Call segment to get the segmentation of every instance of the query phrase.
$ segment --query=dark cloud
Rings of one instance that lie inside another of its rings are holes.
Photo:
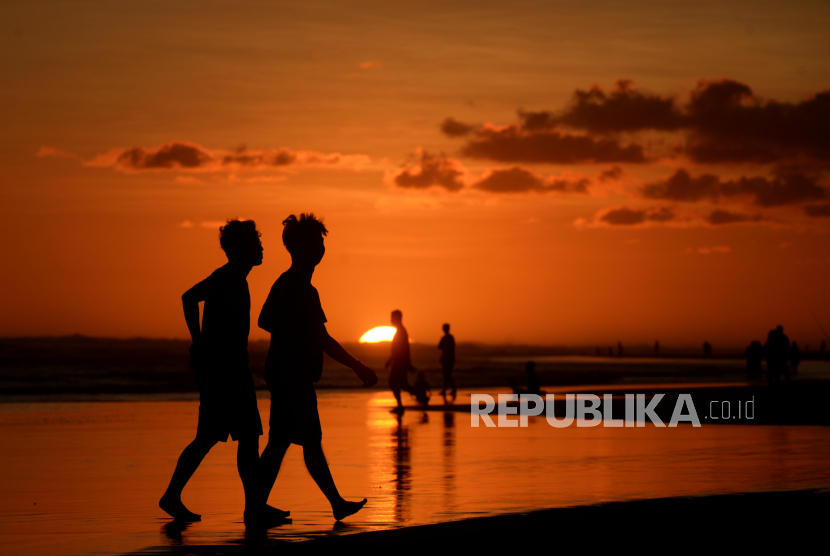
[[[142,147],[134,147],[126,150],[118,156],[115,165],[123,169],[139,170],[180,168],[193,169],[201,167],[215,160],[211,153],[197,145],[181,142],[172,142],[155,149],[146,149]]]
[[[610,168],[599,173],[597,177],[598,181],[603,182],[612,181],[616,181],[621,179],[626,176],[625,172],[620,166],[615,166]]]
[[[444,154],[434,155],[427,152],[421,152],[420,160],[400,170],[393,175],[393,181],[395,185],[406,188],[424,189],[433,186],[443,187],[449,191],[459,191],[463,186],[463,170],[458,162],[448,158]]]
[[[504,128],[485,127],[478,130],[462,149],[462,154],[472,158],[492,160],[502,162],[542,163],[596,163],[617,162],[640,163],[645,162],[646,158],[642,146],[636,144],[622,145],[615,138],[596,138],[585,135],[564,133],[557,130],[528,131],[515,124]]]
[[[758,215],[750,215],[738,213],[735,213],[723,210],[714,210],[706,219],[707,222],[713,225],[721,225],[750,222],[757,222],[763,219]]]
[[[805,213],[809,216],[815,218],[830,218],[830,204],[817,204],[813,205],[809,205],[805,206]]]
[[[830,91],[820,92],[811,98],[795,103],[761,99],[745,84],[732,80],[718,80],[701,80],[685,102],[672,95],[661,95],[637,90],[631,81],[619,81],[609,93],[597,86],[587,90],[576,90],[569,105],[560,111],[518,111],[520,124],[497,129],[485,128],[478,130],[463,151],[466,156],[502,161],[570,163],[583,162],[643,162],[646,158],[640,145],[635,143],[625,147],[618,140],[621,132],[635,133],[649,130],[684,133],[686,145],[677,149],[698,163],[761,163],[766,164],[819,163],[826,166],[830,159]],[[472,128],[449,118],[441,127],[449,136],[473,134]],[[569,135],[562,128],[584,131],[587,135]]]
[[[787,172],[779,169],[772,177],[742,177],[736,180],[723,181],[717,176],[708,173],[693,178],[686,169],[678,169],[669,179],[646,185],[641,192],[647,198],[677,201],[698,201],[705,198],[714,201],[722,198],[749,197],[756,205],[767,207],[786,205],[825,198],[827,193],[817,182],[817,177],[795,171]]]
[[[771,163],[792,160],[813,160],[830,163],[830,99],[830,91],[822,92],[807,100],[797,103],[766,101],[756,97],[749,86],[732,80],[700,81],[686,108],[690,135],[687,147],[688,155],[697,162],[744,162]]]
[[[587,91],[581,90],[575,91],[571,106],[557,117],[548,119],[554,125],[560,124],[597,133],[632,131],[648,129],[663,130],[677,130],[683,125],[684,118],[673,97],[666,97],[642,92],[635,89],[633,83],[628,80],[620,80],[609,94],[596,85]]]
[[[440,128],[443,133],[450,137],[461,137],[470,134],[475,128],[475,126],[461,122],[450,117],[448,117],[441,123]]]
[[[244,149],[240,149],[233,153],[224,156],[222,159],[222,165],[259,166],[287,166],[296,163],[298,158],[296,153],[288,149],[279,149],[268,151],[248,151]]]
[[[630,226],[642,224],[649,222],[655,222],[664,223],[675,219],[675,212],[669,208],[661,207],[646,209],[634,209],[627,207],[621,207],[608,210],[599,216],[600,221],[613,226]]]
[[[530,171],[516,167],[506,169],[498,169],[490,171],[485,177],[474,185],[475,188],[485,191],[495,193],[553,192],[586,193],[589,180],[584,178],[571,180],[563,178],[543,178]]]

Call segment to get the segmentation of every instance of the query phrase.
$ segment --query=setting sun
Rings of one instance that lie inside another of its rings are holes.
[[[395,335],[396,329],[390,326],[379,326],[368,331],[362,335],[359,341],[361,343],[374,343],[386,341],[391,341]]]

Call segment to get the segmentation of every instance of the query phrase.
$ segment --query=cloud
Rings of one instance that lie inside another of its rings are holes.
[[[283,170],[306,167],[348,168],[358,170],[370,164],[372,159],[365,155],[345,155],[338,153],[323,153],[312,151],[296,151],[288,148],[256,149],[239,148],[234,150],[208,149],[197,144],[180,141],[174,141],[154,148],[137,147],[123,148],[116,148],[96,156],[84,164],[95,167],[108,167],[124,172],[160,171],[171,170],[182,172],[222,172],[230,170],[259,170],[270,169]]]
[[[670,178],[645,185],[641,192],[646,198],[677,201],[693,202],[705,199],[716,201],[723,198],[749,198],[754,204],[764,207],[773,207],[826,198],[826,190],[817,183],[819,178],[801,172],[777,169],[772,177],[742,177],[736,180],[722,180],[716,175],[704,174],[694,177],[685,169],[678,169]]]
[[[561,164],[578,163],[642,163],[646,161],[643,147],[637,144],[624,145],[612,138],[597,138],[582,134],[565,133],[555,129],[547,129],[539,131],[529,131],[515,124],[499,128],[489,124],[477,130],[460,151],[463,155],[471,158],[492,160],[502,162],[539,163],[557,163]]]
[[[358,66],[360,69],[365,71],[375,69],[380,69],[382,66],[381,62],[377,61],[366,61],[358,64]]]
[[[506,169],[495,169],[485,172],[481,180],[472,186],[486,192],[497,193],[554,192],[552,191],[587,194],[587,186],[590,182],[585,178],[578,178],[570,179],[552,176],[545,179],[530,171],[517,167],[513,167]]]
[[[696,249],[689,248],[686,252],[695,252],[702,255],[717,254],[726,254],[731,253],[732,249],[728,246],[718,245],[717,246],[707,247],[700,247]]]
[[[805,213],[809,216],[813,218],[830,218],[830,204],[823,204],[809,205],[805,206]]]
[[[604,133],[641,130],[645,129],[666,130],[677,130],[683,125],[684,118],[673,97],[656,95],[637,91],[630,80],[620,80],[608,94],[597,85],[588,90],[576,90],[571,104],[565,111],[558,115],[548,112],[519,112],[523,128],[531,130],[548,129],[563,125],[596,133]]]
[[[632,226],[650,223],[665,223],[674,220],[676,217],[675,211],[667,207],[654,207],[646,209],[639,209],[627,207],[612,207],[599,212],[595,217],[595,221],[607,224],[613,226]]]
[[[421,151],[419,159],[412,163],[391,174],[391,180],[395,185],[405,188],[424,189],[434,186],[442,187],[449,191],[458,191],[464,187],[463,178],[466,172],[463,166],[457,161],[449,158],[442,154],[432,154],[426,151]]]
[[[602,183],[613,181],[619,181],[627,177],[626,173],[620,166],[614,166],[610,168],[599,173],[597,180]]]
[[[559,163],[600,162],[639,163],[647,161],[643,146],[635,141],[623,146],[620,134],[631,136],[647,131],[677,134],[682,134],[682,141],[674,144],[673,157],[683,153],[696,163],[747,163],[772,164],[817,163],[826,166],[830,161],[830,92],[824,91],[800,102],[785,102],[759,98],[747,84],[729,79],[699,80],[695,89],[686,97],[656,94],[637,89],[630,80],[620,80],[608,93],[598,86],[585,90],[577,89],[568,105],[557,111],[517,111],[520,123],[498,128],[491,125],[478,129],[462,151],[466,156],[509,162],[546,162]],[[451,137],[466,136],[474,131],[468,126],[455,128],[447,123],[460,123],[448,117],[441,129]],[[575,134],[563,130],[580,131],[586,134]]]
[[[709,224],[716,225],[723,225],[739,223],[756,222],[762,221],[763,217],[760,215],[749,215],[740,213],[736,213],[723,210],[715,210],[709,214],[706,220]]]
[[[41,146],[35,156],[42,157],[67,158],[71,158],[76,159],[80,157],[72,153],[50,146],[45,145]]]
[[[450,117],[448,117],[441,123],[440,128],[444,134],[450,137],[460,137],[468,135],[475,130],[475,126],[461,122]]]

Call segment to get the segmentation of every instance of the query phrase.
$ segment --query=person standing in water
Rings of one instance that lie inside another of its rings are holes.
[[[414,370],[411,362],[409,341],[408,334],[402,323],[402,311],[394,310],[391,314],[391,325],[397,329],[391,343],[391,355],[384,367],[390,370],[389,384],[398,405],[392,411],[398,413],[404,413],[404,408],[401,399],[401,391],[412,393],[411,387],[408,382],[407,373]]]
[[[220,244],[229,261],[182,295],[184,315],[192,339],[190,365],[195,374],[200,400],[196,438],[183,450],[166,491],[159,501],[159,506],[176,520],[197,521],[202,517],[188,510],[180,499],[183,489],[209,451],[219,442],[226,442],[229,436],[238,443],[237,467],[245,493],[245,521],[262,521],[265,510],[259,502],[259,436],[263,433],[252,376],[248,366],[248,338],[250,326],[250,295],[246,278],[254,266],[261,265],[264,251],[254,221],[229,220],[220,229]],[[272,508],[268,518],[284,519],[289,513]],[[204,312],[201,325],[199,304],[204,300]]]
[[[376,384],[378,379],[373,371],[349,354],[325,329],[326,318],[317,290],[311,283],[313,272],[325,254],[324,237],[329,232],[321,220],[309,214],[291,215],[283,222],[283,243],[291,256],[292,266],[278,278],[271,289],[258,320],[258,326],[271,333],[271,342],[265,365],[265,379],[271,394],[270,430],[268,443],[260,458],[264,502],[268,499],[279,472],[283,458],[290,444],[302,445],[305,464],[310,474],[330,503],[334,517],[338,521],[359,511],[367,501],[347,501],[338,493],[321,445],[322,433],[314,384],[322,375],[324,353],[353,370],[366,387]]]
[[[451,397],[453,401],[456,399],[456,386],[452,374],[455,361],[455,341],[453,336],[449,333],[450,325],[446,322],[442,327],[444,334],[439,343],[438,348],[442,353],[440,359],[443,376],[443,386],[441,391],[441,395],[446,403],[446,391],[449,385],[451,388]]]

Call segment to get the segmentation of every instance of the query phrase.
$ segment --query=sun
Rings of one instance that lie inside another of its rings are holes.
[[[396,328],[389,326],[379,326],[368,331],[362,335],[359,341],[361,343],[374,343],[387,341],[391,341],[396,333]]]

